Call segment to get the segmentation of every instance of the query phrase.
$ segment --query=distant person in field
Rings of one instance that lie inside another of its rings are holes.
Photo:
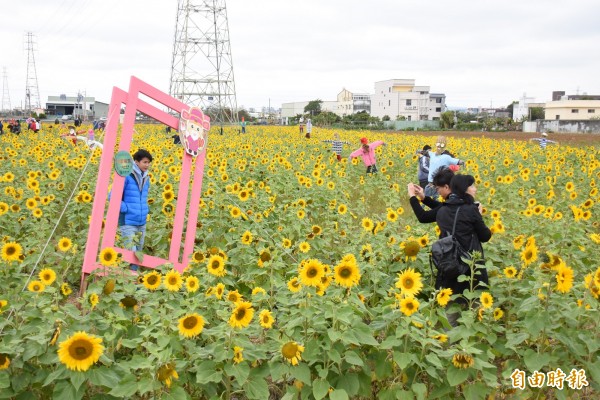
[[[423,189],[427,186],[428,182],[428,178],[430,158],[428,152],[432,147],[426,144],[421,151],[416,151],[419,156],[418,169],[418,176],[419,184]]]
[[[134,163],[133,168],[133,172],[125,178],[123,193],[120,209],[119,222],[122,237],[124,240],[125,247],[133,251],[142,251],[146,232],[146,222],[149,211],[148,200],[148,194],[150,185],[150,181],[148,173],[153,157],[147,150],[139,149],[133,156]],[[130,267],[133,271],[138,269],[138,265],[131,265]],[[139,240],[134,244],[134,235],[139,235]]]
[[[246,122],[243,116],[242,119],[240,126],[241,124],[241,133],[244,134],[246,133]]]
[[[306,123],[306,133],[305,137],[309,139],[312,131],[312,123],[311,119],[308,119]]]
[[[370,144],[366,136],[360,139],[361,144],[360,148],[351,153],[348,159],[350,161],[354,158],[361,157],[367,169],[366,173],[369,174],[369,173],[373,174],[378,171],[376,164],[375,148],[376,148],[382,145],[387,146],[386,142],[380,141],[376,141]]]
[[[539,138],[533,138],[529,140],[540,142],[539,143],[539,145],[542,150],[545,150],[548,144],[558,144],[558,142],[547,139],[548,135],[546,132],[542,132],[541,135],[543,137]]]
[[[346,144],[350,145],[350,143],[345,141],[341,141],[339,133],[334,133],[334,136],[333,140],[323,140],[324,143],[331,143],[332,150],[336,155],[339,162],[342,159],[341,154],[343,149],[343,145]]]
[[[447,143],[445,136],[438,136],[436,143],[436,151],[427,151],[430,158],[428,177],[428,183],[425,189],[425,195],[431,197],[435,196],[436,190],[433,184],[433,175],[440,167],[447,167],[457,171],[457,168],[452,166],[457,166],[464,165],[464,161],[453,157],[448,151],[446,147]]]

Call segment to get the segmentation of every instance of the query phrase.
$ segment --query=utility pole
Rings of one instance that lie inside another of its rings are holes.
[[[11,107],[9,89],[8,84],[8,80],[6,67],[3,67],[3,85],[2,104],[1,108],[3,112],[7,111],[7,112],[11,113]]]
[[[34,108],[41,108],[37,75],[35,60],[34,36],[32,32],[26,32],[26,43],[28,56],[26,82],[26,92],[25,110],[29,117],[31,113]]]
[[[219,125],[222,134],[224,124],[238,124],[238,118],[234,75],[226,6],[225,0],[178,0],[174,42],[173,47],[171,73],[169,91],[170,95],[189,105],[199,107],[211,115],[213,126]]]

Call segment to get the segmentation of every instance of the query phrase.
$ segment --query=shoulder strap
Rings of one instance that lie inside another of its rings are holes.
[[[454,235],[455,231],[456,224],[459,211],[461,207],[460,205],[457,209],[454,220],[453,225],[452,232],[452,236]]]

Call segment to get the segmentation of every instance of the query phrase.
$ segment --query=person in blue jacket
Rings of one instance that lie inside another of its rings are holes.
[[[119,224],[125,248],[135,251],[141,251],[143,247],[145,237],[147,216],[149,212],[148,197],[150,182],[148,174],[148,170],[153,159],[151,154],[147,150],[139,149],[133,156],[134,161],[133,172],[125,178],[123,193],[120,209]],[[131,270],[137,270],[137,265],[131,265]],[[133,238],[138,235],[138,240]]]

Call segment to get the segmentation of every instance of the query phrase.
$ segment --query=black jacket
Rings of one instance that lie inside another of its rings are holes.
[[[421,205],[418,198],[416,196],[412,196],[409,200],[414,213],[420,223],[431,223],[436,222],[436,218],[437,212],[442,203],[435,200],[430,197],[425,197],[422,202],[425,205],[431,209],[429,210],[424,210]]]
[[[465,204],[462,199],[450,195],[447,201],[443,203],[436,211],[436,221],[441,231],[440,237],[444,237],[451,234],[455,215],[458,208],[460,205],[460,212],[459,212],[454,235],[465,250],[470,252],[475,250],[483,253],[483,249],[481,243],[489,241],[492,235],[490,230],[485,224],[477,206],[473,204]],[[470,287],[469,282],[459,282],[455,279],[449,279],[438,273],[436,280],[436,288],[451,288],[455,294],[462,292]],[[479,274],[475,274],[475,287],[480,282],[488,283],[487,270],[483,267],[478,268]]]

